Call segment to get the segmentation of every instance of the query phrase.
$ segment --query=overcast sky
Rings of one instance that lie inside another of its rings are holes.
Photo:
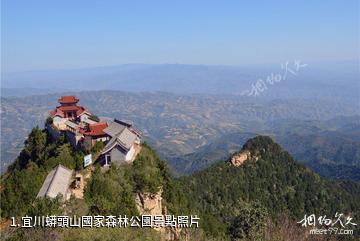
[[[235,65],[263,63],[279,63],[289,59],[300,59],[306,62],[322,60],[330,61],[358,59],[359,53],[359,0],[287,1],[201,1],[196,0],[166,1],[114,1],[64,0],[60,1],[18,0],[3,0],[1,9],[2,71],[6,72],[86,67],[112,65],[128,63],[170,63]]]

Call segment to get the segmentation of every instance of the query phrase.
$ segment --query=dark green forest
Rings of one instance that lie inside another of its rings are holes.
[[[74,215],[139,215],[135,202],[133,194],[137,192],[148,193],[156,193],[162,187],[163,204],[169,214],[189,214],[193,213],[186,195],[181,191],[181,187],[172,178],[168,167],[147,144],[143,143],[141,151],[131,167],[126,165],[118,167],[114,165],[106,171],[101,170],[99,166],[96,167],[89,180],[85,189],[84,200],[80,200],[73,197],[63,205],[59,197],[55,199],[43,198],[35,198],[48,172],[59,164],[69,168],[81,171],[83,158],[85,151],[72,149],[62,136],[56,141],[51,140],[47,132],[36,127],[32,130],[24,144],[24,148],[14,163],[1,178],[1,216],[2,220],[12,217],[19,218],[26,215],[34,216],[47,215],[59,215],[65,212]],[[25,240],[29,235],[29,231],[20,229],[8,240]],[[142,234],[156,240],[157,235],[150,231]],[[122,233],[114,232],[118,235],[134,236],[141,231],[135,231],[134,235],[129,235],[127,230]],[[47,237],[51,235],[51,231],[43,234]],[[65,231],[63,241],[69,234]],[[97,146],[91,151],[96,152]],[[83,237],[89,237],[84,233]]]
[[[1,217],[19,216],[27,214],[31,209],[36,196],[45,178],[49,171],[59,164],[61,164],[71,169],[81,170],[82,166],[82,162],[84,154],[82,151],[77,151],[73,150],[68,143],[66,143],[63,136],[56,141],[52,141],[44,130],[37,127],[32,130],[24,144],[24,148],[13,164],[9,166],[8,170],[1,178],[1,201],[0,205],[1,209]]]
[[[201,213],[203,217],[203,227],[208,233],[217,236],[227,233],[231,235],[241,232],[234,227],[234,222],[239,223],[245,209],[251,210],[247,213],[255,213],[256,220],[263,220],[264,226],[267,218],[277,220],[284,214],[295,221],[301,220],[305,214],[326,215],[332,218],[337,211],[349,214],[357,221],[360,216],[360,206],[359,185],[353,182],[348,182],[344,186],[344,182],[326,181],[305,166],[294,161],[292,157],[270,138],[261,135],[250,140],[243,146],[243,150],[248,150],[260,159],[247,161],[238,168],[227,162],[218,163],[203,171],[198,172],[189,177],[180,178],[183,187],[195,206]],[[242,231],[240,236],[250,238],[254,233],[258,233],[259,226],[252,230]],[[245,226],[251,226],[250,220]]]
[[[138,215],[133,194],[137,192],[148,193],[155,193],[162,189],[163,205],[170,214],[178,215],[199,214],[201,229],[190,235],[190,240],[276,240],[299,239],[306,233],[296,223],[306,214],[326,215],[332,218],[336,212],[350,214],[356,221],[360,216],[360,185],[350,181],[331,181],[325,180],[303,165],[298,163],[284,150],[269,137],[260,136],[247,140],[242,150],[250,151],[252,158],[237,168],[226,161],[219,162],[204,170],[178,179],[173,178],[165,161],[161,160],[148,144],[143,143],[141,151],[132,165],[113,166],[106,171],[96,167],[87,183],[83,200],[72,198],[63,205],[58,197],[51,200],[47,198],[36,199],[37,194],[48,172],[57,165],[61,164],[69,168],[81,171],[83,157],[86,153],[81,150],[73,150],[63,137],[55,141],[51,140],[45,131],[36,127],[32,130],[24,144],[24,148],[17,159],[1,177],[1,218],[20,217],[26,215],[43,215],[67,213],[73,215]],[[70,230],[27,230],[19,229],[7,240],[42,240],[38,237],[49,238],[55,233],[59,240],[73,240],[69,237],[75,237],[79,240],[93,240],[96,235],[87,230],[81,230],[75,233]],[[157,240],[158,234],[152,230],[126,230],[120,231],[98,231],[110,239],[115,235],[124,239],[146,237],[150,240]],[[294,229],[297,236],[289,237],[286,229]],[[358,235],[357,229],[355,235],[344,237],[350,241]],[[282,229],[285,222],[287,226]]]

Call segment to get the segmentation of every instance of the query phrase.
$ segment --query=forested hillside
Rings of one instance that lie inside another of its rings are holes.
[[[78,199],[74,197],[62,204],[61,196],[54,199],[44,198],[36,198],[38,192],[49,171],[59,164],[78,171],[83,171],[82,161],[83,157],[87,153],[83,150],[73,150],[63,137],[54,142],[49,137],[47,132],[36,127],[32,131],[25,142],[24,148],[19,156],[6,173],[1,176],[1,222],[5,221],[12,217],[19,219],[25,215],[34,216],[59,215],[63,214],[80,216],[87,215],[126,215],[130,216],[139,215],[134,196],[135,193],[157,193],[161,187],[162,193],[163,207],[167,214],[178,215],[187,215],[196,214],[186,195],[170,175],[169,169],[165,162],[159,159],[155,152],[145,143],[132,165],[118,167],[114,165],[108,170],[100,170],[100,166],[96,167],[86,185],[84,199]],[[114,240],[115,236],[122,240],[139,240],[146,236],[148,240],[158,240],[162,235],[150,229],[141,230],[122,229],[118,230],[104,229],[95,234],[90,229],[80,229],[75,233],[70,229],[19,229],[2,232],[1,239],[10,240],[30,240],[71,240],[75,237],[79,240],[99,240],[94,237],[101,237],[105,240]],[[203,237],[200,229],[196,237]]]
[[[252,154],[241,166],[235,166],[226,161],[215,164],[204,170],[176,180],[172,178],[168,167],[145,142],[133,165],[120,167],[112,166],[107,172],[96,167],[86,185],[84,199],[72,198],[63,205],[59,199],[36,199],[36,195],[48,172],[59,163],[74,170],[82,171],[82,158],[87,153],[82,150],[72,150],[63,137],[55,142],[48,138],[47,132],[35,127],[26,140],[24,148],[16,161],[1,178],[1,216],[3,221],[13,216],[18,217],[26,215],[34,216],[54,214],[59,215],[65,212],[70,215],[139,215],[134,198],[134,193],[157,193],[161,187],[164,207],[169,214],[179,215],[196,214],[200,216],[200,229],[185,231],[185,236],[191,240],[236,240],[240,238],[246,240],[305,240],[307,229],[301,228],[296,222],[301,220],[305,214],[325,215],[332,218],[337,211],[349,215],[355,220],[359,220],[360,204],[360,187],[357,183],[346,181],[337,182],[325,180],[303,165],[296,162],[288,152],[284,150],[269,137],[258,136],[247,141],[241,150]],[[159,233],[148,230],[129,229],[105,231],[101,230],[95,234],[87,229],[82,229],[75,233],[70,229],[52,229],[36,230],[18,229],[14,232],[3,233],[1,238],[11,240],[26,240],[30,241],[39,239],[70,240],[73,236],[80,240],[94,240],[102,233],[105,240],[112,240],[114,236],[126,240],[146,238],[150,240],[158,240]],[[359,235],[359,231],[354,226],[355,234],[343,238],[351,240]],[[328,240],[337,240],[338,236],[331,236]],[[290,237],[287,229],[293,230]]]
[[[236,167],[228,162],[222,162],[214,165],[189,177],[183,177],[180,181],[196,207],[200,210],[204,218],[204,229],[213,235],[221,235],[225,233],[231,236],[249,238],[259,234],[266,235],[265,228],[268,218],[274,222],[285,215],[287,219],[300,221],[306,214],[311,214],[333,216],[336,212],[351,213],[356,221],[360,216],[360,197],[358,193],[359,187],[356,183],[345,188],[343,184],[324,180],[305,166],[294,161],[292,157],[269,137],[259,136],[249,140],[243,147],[243,150],[247,150],[254,155],[252,159],[246,161],[243,165]],[[248,227],[240,230],[236,228],[241,219]],[[255,217],[244,217],[244,212],[248,212]]]

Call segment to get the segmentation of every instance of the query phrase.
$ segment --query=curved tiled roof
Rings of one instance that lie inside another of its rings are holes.
[[[105,122],[98,122],[100,123],[90,124],[89,126],[89,130],[82,131],[82,134],[92,136],[98,136],[105,135],[104,129],[108,127],[107,123]]]
[[[80,116],[83,113],[88,111],[87,109],[81,106],[58,106],[55,110],[50,113],[52,117],[57,116],[64,117],[65,115],[64,111],[65,112],[70,111],[74,111],[76,112],[76,116]]]
[[[60,100],[59,98],[58,101],[59,103],[64,104],[76,103],[80,100],[78,99],[74,96],[61,96]]]

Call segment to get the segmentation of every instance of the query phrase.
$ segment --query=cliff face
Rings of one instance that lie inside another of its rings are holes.
[[[230,161],[234,166],[238,166],[242,165],[245,161],[249,159],[251,154],[250,151],[246,150],[245,151],[241,151],[240,153],[233,155]]]
[[[161,188],[158,192],[154,194],[150,193],[141,193],[139,192],[135,194],[135,199],[136,205],[138,210],[141,215],[163,215],[165,214],[162,206],[162,190]]]
[[[246,161],[251,159],[256,161],[260,158],[258,156],[254,155],[248,150],[242,150],[242,151],[238,153],[233,155],[230,160],[230,162],[232,165],[237,167],[240,166]]]
[[[136,206],[141,216],[142,215],[167,215],[167,211],[165,206],[162,205],[162,189],[161,189],[156,193],[155,194],[149,193],[141,193],[139,192],[135,194],[135,198]],[[154,227],[154,230],[160,232],[163,240],[179,240],[180,238],[181,228],[170,228],[158,227]]]

